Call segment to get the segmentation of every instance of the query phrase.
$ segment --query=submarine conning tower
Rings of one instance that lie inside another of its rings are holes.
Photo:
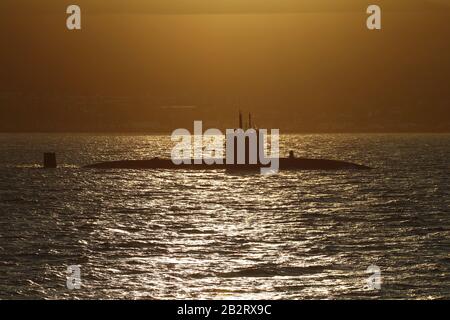
[[[233,133],[226,132],[225,151],[226,149],[226,163],[232,165],[261,165],[260,152],[260,148],[264,148],[264,136],[260,134],[260,130],[253,124],[251,112],[248,115],[248,121],[244,126],[243,121],[243,117],[241,111],[239,111],[239,120],[238,127],[234,129]],[[230,154],[228,147],[232,149],[232,154]]]

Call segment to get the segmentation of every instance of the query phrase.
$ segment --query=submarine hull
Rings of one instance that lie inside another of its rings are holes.
[[[186,162],[178,165],[173,163],[171,159],[164,159],[154,158],[156,159],[144,160],[127,160],[104,162],[85,166],[85,168],[98,169],[159,169],[182,170],[216,170],[239,171],[257,171],[267,166],[256,164],[217,164],[217,163],[209,165],[199,161],[198,164],[194,164],[194,160],[190,160],[191,164],[186,164]],[[366,170],[371,168],[366,166],[338,160],[318,159],[296,158],[279,158],[279,170]]]

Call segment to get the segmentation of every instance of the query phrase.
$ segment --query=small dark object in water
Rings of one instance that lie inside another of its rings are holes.
[[[44,168],[57,168],[56,154],[54,153],[44,153]]]

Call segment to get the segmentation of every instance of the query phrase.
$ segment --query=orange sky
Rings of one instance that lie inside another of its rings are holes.
[[[2,40],[0,86],[0,113],[5,123],[0,122],[0,130],[85,130],[103,130],[103,122],[125,129],[140,121],[159,121],[160,129],[168,130],[196,118],[215,124],[233,120],[236,108],[252,110],[266,127],[275,126],[295,131],[392,131],[399,127],[405,130],[447,131],[450,127],[450,85],[450,34],[448,1],[378,1],[384,9],[382,32],[369,32],[365,26],[365,1],[298,0],[259,1],[251,0],[218,0],[214,2],[202,0],[128,1],[106,0],[78,1],[83,11],[82,32],[70,32],[65,29],[65,1],[42,1],[2,0],[0,7],[0,35]],[[72,116],[80,105],[97,107],[104,101],[101,120],[92,121],[91,128],[80,127],[81,122],[91,121],[94,111],[77,119]],[[54,111],[53,128],[51,120],[41,120],[42,128],[33,122],[43,109]],[[192,106],[193,110],[187,115],[185,109],[162,109],[174,114],[161,114],[161,107]],[[73,102],[73,96],[83,97],[83,102]],[[21,110],[20,115],[11,114],[11,110]],[[109,107],[112,119],[104,115]]]

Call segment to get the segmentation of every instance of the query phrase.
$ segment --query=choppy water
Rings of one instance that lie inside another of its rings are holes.
[[[284,172],[274,176],[246,175],[229,175],[222,172],[188,172],[115,170],[101,171],[81,169],[79,166],[99,161],[125,158],[134,159],[169,155],[171,143],[168,137],[156,136],[54,135],[1,134],[0,142],[0,298],[266,298],[271,299],[340,298],[450,298],[450,177],[449,173],[450,135],[291,135],[281,137],[282,153],[295,148],[298,155],[348,160],[374,167],[373,171],[333,172]],[[366,269],[371,265],[380,266],[383,284],[379,292],[365,289]],[[81,265],[82,289],[71,291],[66,288],[66,270],[68,265]],[[57,151],[60,168],[55,170],[39,170],[43,151]]]

